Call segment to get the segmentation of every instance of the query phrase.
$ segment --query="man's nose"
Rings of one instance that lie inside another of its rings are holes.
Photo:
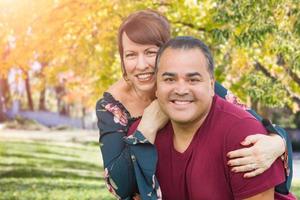
[[[139,55],[138,58],[136,66],[137,69],[142,70],[146,69],[148,67],[149,63],[148,64],[147,60],[144,55]]]
[[[175,86],[175,89],[174,90],[176,94],[181,96],[186,95],[190,92],[189,91],[188,84],[184,81],[178,81]]]

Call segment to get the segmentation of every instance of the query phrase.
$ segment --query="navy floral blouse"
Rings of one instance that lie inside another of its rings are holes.
[[[98,120],[98,126],[100,134],[99,141],[103,160],[106,185],[111,193],[115,195],[119,199],[128,200],[133,198],[138,192],[143,200],[157,200],[162,199],[160,188],[155,175],[157,159],[157,154],[155,146],[150,143],[139,131],[135,131],[133,135],[127,136],[127,133],[130,126],[137,118],[133,118],[123,105],[110,94],[106,92],[103,96],[97,103],[96,108],[96,112]],[[238,105],[249,112],[259,120],[269,132],[276,133],[285,139],[287,146],[286,153],[282,156],[286,171],[286,181],[275,188],[276,192],[283,194],[287,194],[290,188],[292,176],[292,152],[291,143],[286,132],[280,127],[271,123],[267,120],[262,118],[254,111],[239,102],[235,96],[221,85],[216,82],[215,87],[215,93],[230,102]]]

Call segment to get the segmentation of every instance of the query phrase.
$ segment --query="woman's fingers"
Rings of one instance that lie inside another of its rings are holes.
[[[245,173],[243,177],[245,178],[249,178],[254,177],[258,175],[263,173],[265,170],[261,168],[258,168],[250,172]]]
[[[250,135],[245,138],[241,143],[242,145],[246,146],[251,144],[255,144],[257,141],[261,139],[262,135],[260,134],[256,134],[254,135]]]
[[[253,163],[253,159],[252,161],[251,157],[242,157],[244,158],[240,158],[232,159],[228,161],[228,165],[232,167],[241,166],[249,165]],[[250,170],[252,170],[251,168]],[[247,169],[246,171],[248,171]]]
[[[240,149],[228,152],[227,155],[231,160],[233,158],[244,157],[252,155],[251,149],[249,148],[243,148],[241,149]]]
[[[254,163],[250,163],[252,164],[249,164],[238,166],[232,168],[231,171],[236,172],[252,172],[253,170],[257,170],[257,165]]]

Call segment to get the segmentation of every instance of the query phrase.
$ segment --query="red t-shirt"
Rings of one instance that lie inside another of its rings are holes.
[[[215,96],[213,102],[212,107],[206,119],[195,135],[191,143],[184,153],[180,153],[175,150],[173,144],[173,129],[170,123],[158,133],[155,142],[158,152],[158,162],[156,174],[161,187],[163,198],[165,200],[202,200],[212,199],[216,200],[237,199],[244,199],[255,195],[275,186],[281,183],[285,180],[284,170],[282,162],[278,159],[267,171],[260,175],[252,178],[247,179],[243,178],[243,173],[235,173],[231,171],[227,164],[228,160],[226,154],[230,151],[241,148],[240,143],[246,136],[257,133],[262,133],[266,134],[264,127],[251,115],[238,107],[223,100],[219,97]]]

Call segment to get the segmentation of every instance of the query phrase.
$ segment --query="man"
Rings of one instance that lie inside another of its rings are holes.
[[[157,98],[162,110],[169,117],[171,122],[157,134],[155,142],[158,153],[158,162],[156,174],[161,187],[163,200],[190,200],[211,199],[215,200],[238,199],[274,199],[274,186],[284,181],[284,172],[282,163],[279,159],[264,173],[253,178],[245,179],[242,173],[233,173],[227,163],[227,152],[240,148],[240,143],[246,136],[257,133],[266,133],[262,125],[253,117],[241,108],[229,103],[214,95],[214,62],[208,47],[200,41],[191,37],[178,37],[165,44],[158,54],[157,61]]]

